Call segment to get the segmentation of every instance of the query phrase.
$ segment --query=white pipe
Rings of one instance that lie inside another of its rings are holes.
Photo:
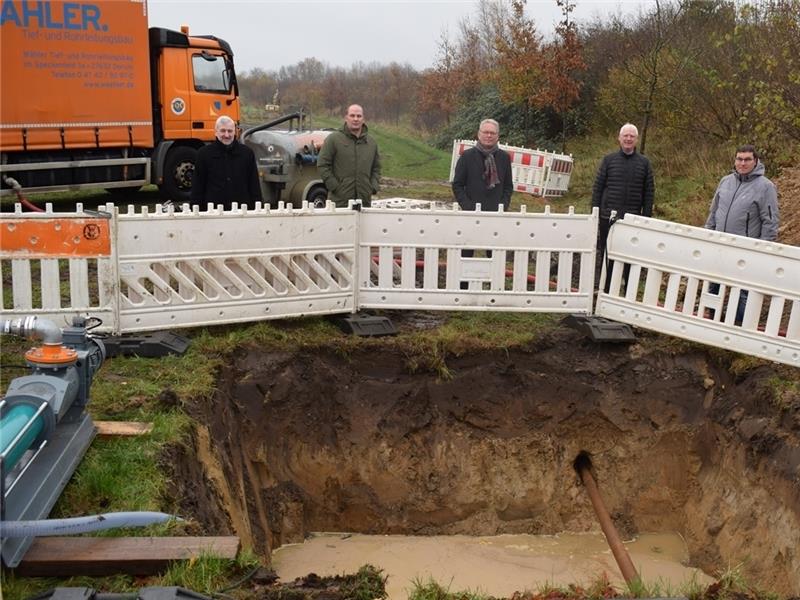
[[[49,519],[33,521],[0,521],[0,538],[9,538],[70,535],[124,527],[141,527],[157,523],[161,523],[174,519],[178,521],[184,520],[174,516],[159,512],[122,512],[110,513],[81,517],[58,519]]]

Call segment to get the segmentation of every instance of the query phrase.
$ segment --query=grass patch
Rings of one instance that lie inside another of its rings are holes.
[[[210,555],[202,555],[187,561],[179,561],[172,564],[164,574],[154,580],[152,585],[169,587],[176,586],[216,597],[225,597],[225,592],[232,592],[241,585],[246,585],[249,579],[261,565],[257,556],[249,550],[241,551],[235,560],[223,559]]]
[[[378,122],[374,123],[367,121],[369,134],[374,137],[378,145],[381,158],[382,176],[392,178],[414,180],[445,181],[449,178],[451,153],[429,146],[411,127]],[[340,128],[344,122],[343,118],[315,115],[311,126],[317,128]]]
[[[54,518],[79,516],[104,512],[129,511],[159,511],[172,512],[165,502],[168,472],[160,463],[166,444],[183,443],[191,431],[192,423],[187,415],[176,410],[153,415],[153,430],[150,434],[129,438],[96,439],[87,452],[78,469],[56,504],[52,514]],[[175,524],[149,526],[152,535],[174,531]],[[120,530],[106,530],[103,535],[113,536],[131,534]]]
[[[450,592],[449,586],[446,588],[434,580],[430,579],[424,582],[416,578],[412,583],[412,588],[408,596],[408,600],[488,600],[492,597],[479,592],[468,591]]]
[[[49,192],[31,194],[28,198],[32,203],[44,209],[47,203],[52,203],[55,211],[63,211],[65,206],[69,206],[78,202],[83,203],[84,209],[95,210],[99,207],[109,203],[122,207],[129,205],[139,206],[160,204],[162,201],[156,185],[147,185],[136,191],[128,189],[125,194],[119,193],[114,193],[101,189],[89,189],[77,191]],[[0,207],[9,212],[17,201],[16,196],[9,195],[0,198]]]

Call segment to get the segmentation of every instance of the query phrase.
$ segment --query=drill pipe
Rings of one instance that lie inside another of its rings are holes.
[[[584,455],[575,460],[575,468],[588,494],[607,542],[625,580],[629,586],[639,580],[639,576],[618,534],[610,516],[604,504],[595,481],[590,471],[591,461]]]

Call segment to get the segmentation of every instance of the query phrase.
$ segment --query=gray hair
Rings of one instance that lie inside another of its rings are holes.
[[[231,117],[226,115],[221,115],[223,116],[218,117],[215,123],[215,129],[217,129],[220,125],[225,124],[230,124],[235,126],[235,122]]]
[[[490,125],[494,125],[495,129],[497,129],[497,132],[499,135],[500,131],[500,123],[499,123],[493,119],[484,119],[478,126],[478,131],[480,131],[482,127],[488,123]]]
[[[620,129],[619,133],[620,137],[622,135],[624,130],[629,128],[634,130],[633,131],[638,138],[639,133],[637,127],[631,123],[625,123]]]

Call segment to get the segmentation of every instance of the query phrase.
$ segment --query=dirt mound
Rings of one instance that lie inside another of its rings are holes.
[[[800,246],[800,167],[784,168],[779,177],[774,180],[778,191],[780,218],[779,234],[778,241],[785,244]]]

